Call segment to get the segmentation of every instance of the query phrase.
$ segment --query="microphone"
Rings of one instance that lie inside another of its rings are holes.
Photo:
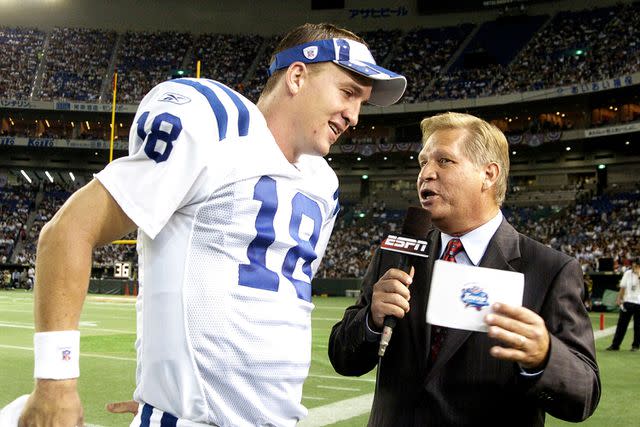
[[[396,267],[404,272],[409,273],[415,256],[428,258],[428,243],[425,239],[428,232],[431,227],[431,220],[430,213],[421,207],[409,206],[406,215],[403,225],[401,235],[388,235],[381,244],[381,250],[400,253],[401,255]],[[397,321],[396,317],[387,314],[384,320],[384,325],[380,341],[378,354],[381,358],[384,355]]]

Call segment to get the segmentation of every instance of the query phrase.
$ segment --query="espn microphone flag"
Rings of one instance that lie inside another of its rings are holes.
[[[386,250],[393,251],[413,256],[428,257],[427,250],[428,245],[427,241],[406,236],[400,235],[390,235],[385,238],[381,244],[381,249]]]
[[[409,206],[406,215],[400,235],[389,234],[381,243],[381,249],[383,250],[396,252],[410,256],[428,257],[428,244],[426,240],[426,236],[431,226],[431,221],[430,214],[421,207]],[[410,269],[409,257],[401,257],[400,265],[396,267],[408,273]]]
[[[397,252],[401,254],[396,267],[408,274],[415,256],[428,258],[428,242],[425,240],[428,232],[431,227],[431,218],[429,212],[420,207],[411,206],[408,209],[402,229],[402,235],[388,235],[381,244],[381,250]],[[378,355],[382,357],[385,352],[396,324],[397,319],[393,316],[387,315],[384,320],[384,325],[379,345]]]

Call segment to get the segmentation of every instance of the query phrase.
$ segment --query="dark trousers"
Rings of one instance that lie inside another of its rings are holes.
[[[623,340],[632,316],[634,320],[634,337],[632,347],[640,348],[640,304],[629,303],[624,301],[623,306],[626,311],[620,311],[617,325],[612,344],[612,348],[619,348]]]

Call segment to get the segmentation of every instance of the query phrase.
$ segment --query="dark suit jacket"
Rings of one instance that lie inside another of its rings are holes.
[[[449,329],[433,368],[427,365],[431,327],[426,321],[426,310],[433,264],[439,253],[440,233],[436,230],[429,232],[430,258],[417,261],[411,292],[410,309],[404,319],[399,320],[379,369],[374,401],[369,421],[369,426],[472,426],[477,425],[544,426],[545,413],[570,421],[580,421],[591,415],[596,408],[600,395],[600,379],[595,357],[594,338],[590,321],[581,300],[582,272],[576,260],[519,233],[504,219],[488,246],[479,266],[524,273],[523,305],[542,316],[550,335],[549,358],[542,374],[532,378],[523,376],[517,364],[496,359],[489,354],[489,349],[498,343],[484,333]],[[341,321],[332,328],[329,344],[329,357],[336,371],[342,375],[359,376],[376,368],[378,343],[367,341],[365,319],[369,311],[373,286],[379,277],[396,264],[397,256],[390,252],[377,251],[363,280],[361,296],[354,306],[347,308]]]

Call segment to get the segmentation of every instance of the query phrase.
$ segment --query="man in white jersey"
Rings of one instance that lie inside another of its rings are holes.
[[[20,418],[19,426],[74,426],[83,424],[83,412],[77,388],[79,344],[78,323],[87,288],[93,248],[120,237],[137,228],[141,292],[137,304],[137,371],[134,398],[141,406],[131,426],[293,426],[308,413],[301,403],[302,384],[308,373],[311,353],[311,280],[322,257],[339,208],[337,178],[323,158],[343,131],[357,123],[361,104],[390,105],[403,95],[406,79],[377,65],[363,41],[352,33],[329,24],[305,25],[288,32],[272,56],[271,76],[256,106],[221,83],[203,79],[179,79],[162,83],[150,91],[140,103],[130,132],[129,156],[114,161],[72,196],[41,232],[36,265],[35,321],[35,387]]]
[[[619,284],[620,289],[616,299],[616,303],[620,308],[619,316],[614,336],[611,344],[606,350],[611,351],[615,351],[619,350],[625,336],[627,329],[632,318],[634,327],[633,340],[631,346],[631,351],[640,351],[640,258],[633,260],[630,268],[624,272]]]

